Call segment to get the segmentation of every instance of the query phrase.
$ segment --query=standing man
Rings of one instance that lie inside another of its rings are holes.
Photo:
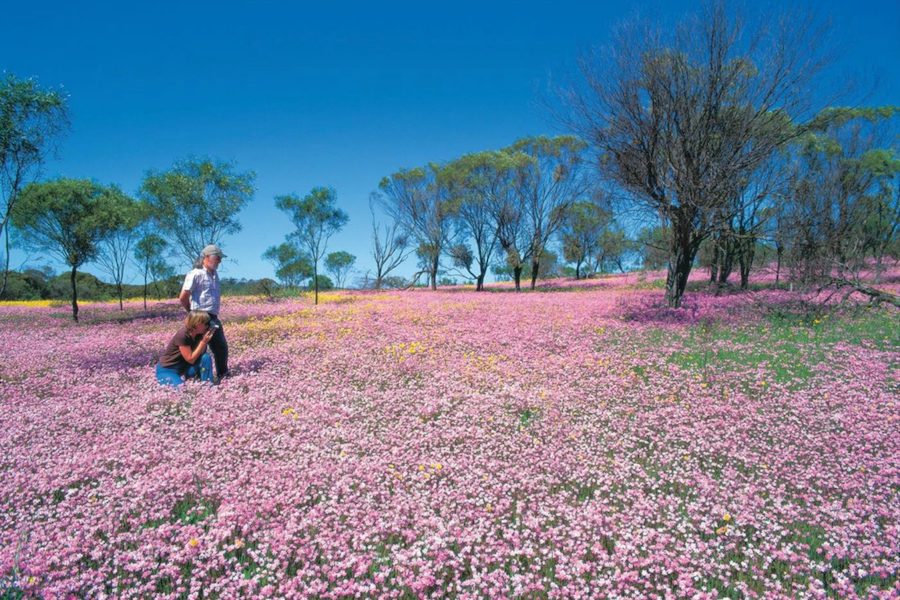
[[[221,321],[218,317],[221,299],[219,278],[217,272],[217,268],[225,256],[217,245],[211,244],[203,248],[200,259],[200,266],[187,273],[179,298],[180,303],[186,311],[198,310],[208,312],[210,317],[209,327],[214,333],[208,345],[214,357],[217,377],[218,381],[228,375],[228,347]]]

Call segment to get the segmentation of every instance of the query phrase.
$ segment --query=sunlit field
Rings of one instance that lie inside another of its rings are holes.
[[[224,299],[222,314],[231,347],[234,376],[215,387],[192,382],[179,391],[158,386],[152,365],[184,315],[174,302],[143,304],[85,304],[75,325],[66,305],[0,304],[0,598],[121,598],[346,597],[396,598],[895,597],[900,591],[900,322],[896,308],[804,306],[797,294],[773,289],[715,297],[706,291],[688,292],[683,310],[665,309],[658,283],[631,277],[555,284],[519,295],[507,289],[325,293],[316,307],[308,300]]]

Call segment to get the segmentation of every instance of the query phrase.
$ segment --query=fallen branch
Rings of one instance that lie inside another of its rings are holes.
[[[870,297],[870,301],[875,304],[886,302],[900,309],[900,296],[899,296],[858,283],[844,279],[838,278],[831,278],[829,283],[839,289],[845,287],[849,287],[858,292]]]

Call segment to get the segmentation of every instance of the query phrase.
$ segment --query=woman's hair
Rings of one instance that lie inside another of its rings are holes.
[[[207,311],[194,310],[189,313],[184,324],[188,332],[199,325],[207,325],[210,321],[210,316]]]

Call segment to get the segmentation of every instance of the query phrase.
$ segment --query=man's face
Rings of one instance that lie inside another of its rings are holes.
[[[203,260],[203,264],[206,269],[216,270],[221,262],[221,256],[217,255],[206,255]]]

